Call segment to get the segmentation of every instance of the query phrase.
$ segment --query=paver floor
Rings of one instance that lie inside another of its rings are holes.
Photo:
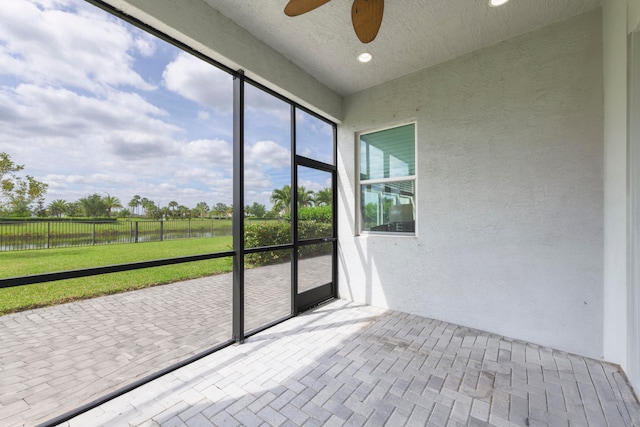
[[[12,314],[0,317],[0,427],[31,426],[48,420],[175,363],[231,339],[232,274],[214,276]],[[246,269],[246,331],[290,315],[291,263]],[[306,273],[300,285],[302,291],[330,281],[330,255],[301,260],[300,269]]]
[[[340,301],[335,301],[255,335],[243,345],[228,347],[64,423],[63,427],[86,426],[277,426],[362,425],[383,426],[640,426],[640,408],[623,374],[613,365],[520,341],[423,317]]]

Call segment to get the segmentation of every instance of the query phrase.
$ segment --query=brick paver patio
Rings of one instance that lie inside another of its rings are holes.
[[[397,312],[336,301],[250,337],[244,345],[229,347],[126,394],[67,422],[64,426],[143,426],[279,425],[584,426],[640,426],[640,407],[623,374],[613,365],[448,323]],[[9,315],[0,317],[0,426],[30,426],[43,422],[187,357],[231,338],[231,274],[226,274]],[[290,264],[248,270],[246,287],[247,329],[251,329],[289,314]],[[302,290],[323,282],[331,260],[326,257],[303,261],[304,280]]]
[[[48,420],[182,360],[231,339],[232,274],[214,276],[12,314],[0,317],[0,426],[32,426]],[[290,315],[290,263],[246,269],[246,331]],[[300,269],[308,273],[300,285],[301,291],[330,280],[330,256],[300,260]]]
[[[613,365],[520,341],[427,318],[339,301],[335,301],[255,335],[242,345],[229,347],[137,389],[65,423],[64,427],[81,426],[299,426],[340,425],[405,426],[640,426],[640,407],[622,373]]]

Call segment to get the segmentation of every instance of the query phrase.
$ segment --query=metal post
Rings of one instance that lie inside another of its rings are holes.
[[[163,232],[164,226],[163,228],[164,221],[161,220],[160,223],[160,241],[163,241]]]
[[[232,227],[233,249],[235,254],[233,262],[233,339],[238,343],[242,343],[244,339],[244,219],[243,211],[244,201],[244,112],[244,72],[240,69],[234,77],[234,91],[233,95],[234,121],[233,168],[233,218]]]
[[[139,221],[136,221],[135,224],[135,231],[134,242],[137,243],[138,243],[139,231]]]
[[[338,218],[337,214],[338,210],[338,204],[337,165],[337,127],[334,123],[333,128],[333,153],[334,165],[336,168],[332,173],[332,236],[334,236],[332,258],[332,293],[334,298],[338,298],[338,239]]]
[[[96,225],[94,221],[92,224],[92,245],[95,245],[95,227]]]
[[[296,159],[296,110],[294,105],[291,105],[291,187],[292,194],[290,198],[291,202],[290,211],[290,236],[293,246],[291,260],[291,315],[294,316],[298,313],[298,252],[298,187],[297,173],[298,167]]]
[[[50,232],[51,224],[48,220],[47,225],[47,242],[46,247],[49,248],[50,248]]]

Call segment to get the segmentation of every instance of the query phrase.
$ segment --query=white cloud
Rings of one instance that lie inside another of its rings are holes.
[[[262,90],[247,84],[245,87],[245,108],[250,112],[257,113],[258,117],[263,116],[266,114],[274,116],[283,124],[287,125],[291,120],[291,106],[287,103],[277,98]]]
[[[72,202],[93,193],[116,195],[125,206],[135,193],[164,206],[172,200],[193,208],[198,201],[232,203],[232,166],[233,152],[228,122],[232,107],[232,79],[228,74],[201,60],[179,51],[169,59],[161,41],[80,0],[0,0],[0,150],[8,152],[15,162],[26,165],[24,171],[49,184],[47,201],[62,198]],[[272,190],[290,181],[289,105],[249,86],[247,110],[252,118],[247,133],[261,135],[245,147],[245,178],[247,202],[257,201],[268,206]],[[168,64],[163,68],[148,70],[138,64],[161,64],[162,57]],[[150,71],[163,75],[161,86],[154,87]],[[197,107],[183,98],[196,102]]]
[[[29,84],[22,84],[14,88],[0,88],[0,111],[8,113],[0,115],[0,123],[5,137],[28,138],[31,144],[48,146],[68,143],[76,140],[83,145],[89,142],[93,145],[118,139],[128,142],[136,142],[143,138],[141,135],[169,135],[179,132],[180,128],[162,121],[154,116],[164,116],[166,113],[134,93],[110,92],[103,98],[84,96],[63,88],[42,87]],[[16,144],[22,144],[21,140],[17,139]]]
[[[190,159],[196,159],[200,161],[204,161],[211,162],[219,167],[230,168],[232,167],[232,161],[233,157],[232,146],[229,142],[216,139],[211,140],[199,140],[191,141],[185,144],[181,144],[181,148],[184,155]]]
[[[127,86],[150,91],[154,86],[145,81],[142,76],[133,70],[134,52],[149,54],[153,51],[153,39],[143,35],[139,30],[129,29],[120,21],[83,2],[32,2],[24,0],[0,1],[0,61],[3,65],[0,73],[13,75],[25,81],[42,85],[61,85],[80,88],[97,94],[109,86]],[[65,6],[64,10],[49,9],[61,5]]]
[[[149,34],[145,32],[140,31],[135,37],[134,42],[137,52],[142,56],[146,58],[152,57],[156,50],[156,42],[154,38]]]
[[[252,145],[245,147],[245,165],[252,168],[283,168],[289,166],[291,163],[291,157],[290,150],[280,145],[273,141],[268,140],[266,141],[259,141]]]
[[[225,72],[185,52],[180,52],[173,61],[166,66],[163,74],[164,84],[170,90],[205,107],[210,108],[220,114],[231,114],[233,105],[233,89],[231,76]]]

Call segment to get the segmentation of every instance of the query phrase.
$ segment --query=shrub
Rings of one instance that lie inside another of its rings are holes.
[[[271,221],[270,222],[254,223],[247,224],[245,227],[245,248],[251,248],[262,247],[290,243],[291,229],[291,224],[287,221],[281,221],[277,222]],[[278,250],[247,254],[246,259],[251,266],[261,266],[291,261],[291,251],[287,250]],[[320,223],[313,221],[299,221],[299,239],[307,239],[318,238],[331,236],[331,224],[324,223]],[[300,250],[300,257],[304,258],[331,253],[332,248],[331,244],[301,246]]]
[[[298,213],[298,217],[299,221],[314,221],[318,223],[332,223],[332,206],[327,205],[325,206],[317,206],[303,207],[299,209]],[[290,220],[290,214],[287,214],[287,219]]]

